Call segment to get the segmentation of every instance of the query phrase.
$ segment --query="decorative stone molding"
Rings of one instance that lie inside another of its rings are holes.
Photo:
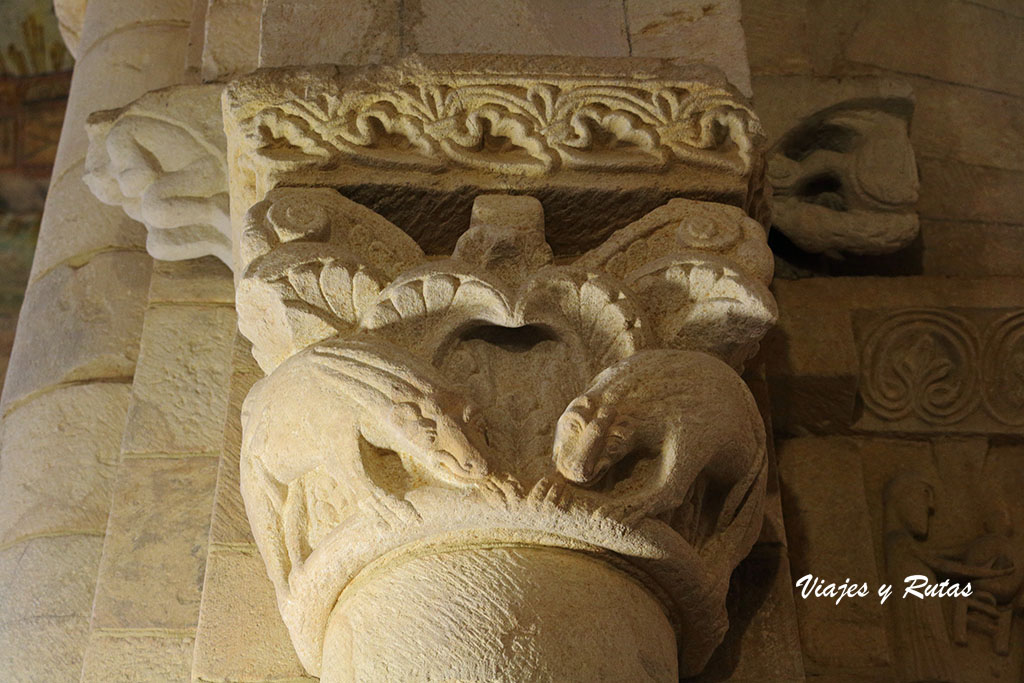
[[[914,154],[909,138],[909,126],[914,107],[912,92],[907,85],[869,76],[840,80],[803,77],[764,77],[756,83],[759,100],[765,104],[762,116],[772,144],[768,156],[768,176],[773,188],[773,224],[805,252],[818,253],[884,254],[902,249],[918,235],[918,220],[912,206],[917,202],[919,185]]]
[[[548,240],[557,255],[577,255],[601,243],[609,234],[678,195],[733,204],[762,219],[766,216],[762,190],[761,127],[745,102],[716,73],[678,67],[656,60],[594,60],[563,58],[483,56],[406,58],[393,67],[272,69],[245,76],[229,85],[224,102],[232,178],[233,206],[248,207],[260,200],[271,187],[282,185],[330,186],[402,227],[432,254],[450,254],[477,195],[489,192],[532,194],[544,203]],[[236,234],[242,229],[242,210],[232,218]]]
[[[860,396],[867,411],[859,424],[864,428],[883,431],[970,431],[1019,432],[1024,425],[1024,311],[1001,309],[966,309],[952,310],[924,308],[865,312],[855,319],[862,339]]]
[[[155,258],[163,260],[183,260],[212,254],[232,266],[225,138],[220,113],[221,84],[198,86],[176,86],[148,93],[124,108],[93,113],[86,126],[90,142],[84,179],[94,195],[104,203],[121,206],[129,216],[145,225],[148,231],[147,250]]]
[[[598,679],[614,665],[617,679],[673,681],[701,670],[728,628],[724,602],[731,574],[760,532],[767,469],[764,427],[754,398],[737,373],[776,318],[765,230],[739,207],[678,197],[710,194],[743,207],[755,204],[760,175],[756,120],[739,101],[697,82],[614,77],[615,62],[574,62],[576,81],[540,71],[558,60],[489,61],[473,76],[458,59],[365,70],[270,71],[236,81],[225,95],[234,230],[239,324],[267,376],[253,387],[243,407],[242,489],[250,522],[298,655],[308,671],[326,681],[382,677],[476,680]],[[471,212],[445,244],[355,200],[391,191],[412,220],[431,193],[471,198]],[[615,187],[675,195],[638,214],[638,204],[605,219],[579,197],[613,195]],[[656,126],[637,113],[660,102],[679,102],[682,90],[697,96],[687,114]],[[566,647],[565,628],[593,623],[593,647]],[[548,118],[531,118],[521,111],[529,103]],[[403,87],[414,78],[426,84],[420,93]]]

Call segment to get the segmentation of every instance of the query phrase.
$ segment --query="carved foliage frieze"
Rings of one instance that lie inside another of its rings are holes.
[[[435,172],[458,168],[475,168],[513,175],[545,175],[563,169],[608,171],[666,171],[678,163],[728,168],[742,174],[750,169],[760,128],[749,108],[729,90],[700,80],[651,74],[627,80],[611,75],[582,76],[480,69],[431,68],[428,61],[408,59],[396,68],[376,69],[372,79],[343,71],[306,72],[289,88],[278,89],[253,107],[237,103],[261,83],[243,83],[228,97],[248,146],[269,161],[285,163],[325,162],[342,156],[347,163]]]

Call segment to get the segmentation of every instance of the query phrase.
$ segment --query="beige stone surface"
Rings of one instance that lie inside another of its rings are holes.
[[[260,23],[264,3],[260,0],[208,0],[205,21],[205,38],[202,50],[201,74],[204,81],[221,81],[253,70],[258,67],[261,38]],[[268,32],[281,30],[268,25]]]
[[[811,63],[808,53],[808,22],[807,0],[746,0],[741,3],[741,23],[745,32],[748,58],[752,74],[803,74],[810,71]]]
[[[698,62],[714,65],[723,71],[731,83],[747,96],[751,95],[750,77],[744,31],[741,21],[741,0],[718,0],[712,3],[705,0],[626,0],[625,6],[631,56],[640,56],[673,58],[685,62]]]
[[[955,220],[1012,223],[1019,224],[1024,216],[1024,195],[1018,189],[1024,185],[1024,172],[970,165],[951,160],[937,160],[923,157],[919,163],[921,178],[921,197],[917,207],[921,217],[942,220]]]
[[[93,587],[103,541],[99,536],[65,536],[28,540],[0,551],[0,671],[4,680],[19,683],[33,683],[40,680],[77,680],[80,673],[83,649],[88,630]]]
[[[84,23],[87,0],[56,0],[53,5],[61,34],[69,51],[76,59],[79,54],[79,44]]]
[[[210,544],[254,544],[240,489],[239,459],[242,439],[241,410],[244,399],[255,382],[263,377],[263,373],[253,358],[250,343],[239,334],[236,338],[231,362],[232,371],[224,431],[211,524]]]
[[[431,54],[484,53],[536,55],[626,56],[630,54],[623,3],[618,0],[509,0],[500,4],[476,2],[472,0],[420,0],[413,6],[406,6],[402,28],[404,51]]]
[[[200,619],[196,637],[195,656],[192,674],[195,679],[217,681],[317,680],[306,676],[296,655],[278,610],[273,587],[267,577],[263,562],[253,546],[246,550],[213,547],[209,553]]]
[[[260,32],[259,66],[264,67],[293,65],[382,63],[400,56],[399,23],[400,25],[399,0],[353,0],[346,2],[344,12],[339,12],[337,3],[327,0],[264,0],[262,22],[266,29]],[[311,27],[319,27],[311,32]]]
[[[62,175],[56,177],[48,193],[48,200],[44,211],[46,228],[40,231],[33,260],[30,281],[36,280],[60,264],[81,265],[101,252],[122,250],[143,252],[145,248],[146,232],[144,227],[126,216],[120,207],[105,206],[96,201],[82,179],[84,159],[67,169]],[[83,229],[82,223],[84,211],[88,211],[89,229]]]
[[[4,672],[5,680],[15,683],[36,683],[43,674],[50,680],[74,681],[80,678],[84,648],[89,632],[89,619],[87,615],[77,616],[61,616],[46,615],[0,625],[0,671]]]
[[[190,680],[193,645],[193,638],[169,633],[165,635],[111,635],[93,632],[84,660],[81,678],[81,683],[184,683]]]
[[[875,590],[884,577],[877,568],[861,460],[861,450],[873,448],[869,441],[841,437],[808,437],[778,441],[777,447],[794,581],[809,573],[835,582],[850,578]],[[847,599],[837,605],[831,600],[811,597],[804,599],[795,590],[802,645],[809,674],[823,676],[855,671],[880,678],[891,674],[884,608],[872,593],[871,599]]]
[[[960,221],[922,220],[921,232],[924,249],[922,264],[924,274],[968,277],[1003,276],[1024,276],[1024,225]],[[964,243],[971,244],[971,249],[964,249]]]
[[[1024,29],[1024,19],[998,12],[970,3],[953,0],[895,0],[868,4],[866,12],[845,48],[845,56],[852,61],[934,78],[943,81],[963,84],[1016,95],[1024,95],[1024,56],[1018,48]],[[968,34],[971,40],[962,40]]]
[[[92,593],[103,544],[102,536],[96,532],[90,535],[73,535],[32,538],[0,550],[0,583],[4,590],[0,598],[0,625],[11,626],[54,618],[88,618],[92,603]],[[13,654],[0,648],[7,657]]]
[[[186,26],[192,10],[192,0],[162,0],[158,2],[134,2],[126,3],[115,0],[88,0],[87,19],[80,43],[81,58],[92,49],[95,44],[113,34],[132,30],[142,26],[156,26],[163,25],[177,27]],[[183,70],[183,62],[177,66]]]
[[[908,78],[916,94],[916,104],[911,136],[917,154],[923,157],[954,160],[969,164],[1018,171],[1024,170],[1024,147],[1019,143],[1024,136],[1024,110],[1018,97],[983,90],[973,87],[943,83],[927,78]]]
[[[142,324],[144,293],[148,288],[152,259],[144,253],[107,252],[98,255],[82,266],[61,265],[30,285],[26,294],[3,393],[3,404],[7,411],[20,400],[55,383],[97,379],[122,381],[132,376],[137,355],[138,339]]]
[[[235,315],[231,307],[173,304],[154,306],[147,311],[140,349],[140,358],[133,389],[133,397],[123,443],[124,453],[161,454],[190,453],[215,453],[219,451],[226,407],[231,353],[235,328]]]
[[[145,224],[148,231],[146,248],[155,259],[182,260],[211,254],[231,264],[230,227],[224,131],[220,116],[221,86],[216,84],[179,86],[148,93],[123,108],[92,113],[86,121],[89,143],[83,180],[100,201],[121,207],[130,217]]]
[[[149,304],[197,303],[234,305],[234,289],[232,273],[224,263],[212,255],[199,258],[180,261],[167,261],[155,260],[150,285]]]
[[[73,80],[53,173],[57,176],[85,157],[89,139],[81,132],[86,118],[93,112],[125,105],[151,90],[177,84],[183,76],[188,28],[185,22],[180,25],[144,24],[133,29],[114,33],[91,49],[76,62],[76,75]],[[97,88],[95,79],[101,79],[102,86]]]
[[[122,464],[115,489],[93,608],[92,630],[113,629],[192,629],[197,624],[206,560],[206,553],[217,463],[216,458],[207,456],[179,457],[126,458]]]
[[[130,396],[130,386],[126,383],[100,382],[59,388],[44,394],[15,410],[4,418],[0,442],[0,545],[7,546],[23,538],[49,534],[83,533],[102,534],[106,526],[115,469]]]
[[[330,683],[353,680],[638,681],[673,683],[679,680],[674,631],[656,599],[627,574],[584,554],[547,548],[501,547],[458,550],[416,557],[350,586],[342,595],[329,623],[321,682]]]

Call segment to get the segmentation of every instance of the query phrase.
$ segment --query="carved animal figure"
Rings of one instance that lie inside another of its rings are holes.
[[[404,353],[379,342],[327,341],[295,355],[254,387],[243,409],[243,460],[260,464],[271,481],[285,486],[318,469],[347,493],[334,506],[356,503],[372,505],[385,519],[392,513],[404,518],[415,514],[400,493],[431,481],[460,487],[486,482],[488,470],[486,435],[473,405],[443,384],[434,369]],[[396,456],[388,466],[367,466],[368,461]]]
[[[699,351],[655,350],[637,353],[600,373],[583,395],[571,402],[557,423],[552,454],[559,473],[574,484],[593,489],[579,494],[615,511],[626,520],[673,513],[689,502],[694,534],[706,532],[708,524],[728,523],[763,479],[765,456],[765,432],[755,401],[739,376],[723,362]]]

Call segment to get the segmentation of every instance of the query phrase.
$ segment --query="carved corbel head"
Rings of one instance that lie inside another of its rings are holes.
[[[836,80],[799,77],[767,77],[759,81],[757,91],[767,113],[766,124],[772,143],[768,156],[768,177],[773,189],[773,224],[801,249],[813,253],[885,254],[906,246],[918,235],[918,219],[913,207],[918,198],[919,181],[908,129],[915,104],[908,86],[880,79],[864,77]]]

